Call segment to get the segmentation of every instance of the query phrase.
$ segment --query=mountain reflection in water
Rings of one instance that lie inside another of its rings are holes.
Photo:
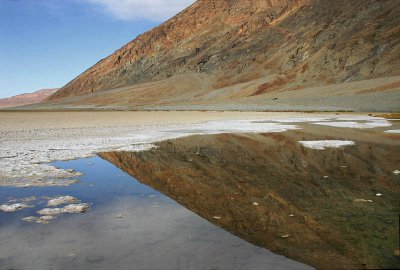
[[[294,131],[274,134],[263,134],[195,136],[159,143],[159,148],[144,152],[124,152],[102,153],[101,157],[111,162],[143,183],[158,190],[204,218],[232,233],[252,243],[319,268],[380,268],[399,267],[399,261],[395,254],[398,250],[399,228],[398,220],[400,180],[393,172],[400,165],[400,147],[398,139],[369,134],[360,137],[361,131],[332,135],[328,128],[325,132]],[[316,150],[306,148],[298,144],[299,140],[319,140],[328,138],[354,140],[356,145],[334,149]]]

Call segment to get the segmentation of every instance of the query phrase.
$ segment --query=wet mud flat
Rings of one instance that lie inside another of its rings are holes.
[[[254,134],[227,134],[194,136],[157,143],[158,148],[142,152],[118,152],[100,153],[101,157],[111,162],[143,183],[156,189],[210,222],[253,244],[321,269],[400,268],[399,256],[400,138],[399,134],[385,133],[383,129],[356,129],[331,126],[317,126],[302,122],[300,130],[293,130],[282,133]],[[324,141],[339,142],[348,141],[352,142],[336,148],[313,147],[299,142]],[[394,121],[393,131],[398,129],[398,123]]]
[[[140,270],[161,269],[173,270],[180,269],[311,269],[311,267],[278,255],[249,243],[227,232],[195,214],[168,197],[148,186],[140,183],[133,178],[105,160],[96,157],[65,162],[56,162],[52,164],[58,168],[67,170],[72,169],[83,173],[78,178],[78,183],[68,186],[31,187],[27,188],[9,187],[0,187],[0,205],[20,203],[30,206],[10,212],[0,211],[0,270],[17,269],[21,270],[74,269],[78,270],[95,269],[136,269]],[[65,211],[72,209],[68,205],[86,203],[91,207],[83,212],[70,213]]]

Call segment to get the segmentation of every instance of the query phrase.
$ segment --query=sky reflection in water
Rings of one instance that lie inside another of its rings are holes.
[[[69,187],[21,188],[0,187],[0,203],[4,203],[13,198],[36,196],[35,208],[27,209],[13,213],[0,213],[0,269],[115,269],[297,269],[303,269],[308,267],[248,243],[215,226],[153,189],[138,182],[125,173],[104,160],[97,157],[66,162],[55,162],[56,166],[73,169],[85,173],[80,179],[80,183]],[[47,201],[41,196],[57,196],[59,195],[69,195],[91,204],[93,209],[83,214],[66,214],[46,225],[22,222],[21,218],[32,215],[46,206]]]

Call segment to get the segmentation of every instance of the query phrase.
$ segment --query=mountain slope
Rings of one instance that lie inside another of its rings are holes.
[[[60,89],[56,88],[58,89],[44,89],[37,91],[33,93],[27,93],[7,98],[0,99],[0,108],[12,107],[17,106],[21,106],[31,104],[39,103],[53,94]]]
[[[205,105],[217,102],[256,103],[274,93],[286,92],[286,97],[299,90],[337,84],[400,75],[400,2],[395,0],[378,1],[372,0],[349,0],[335,1],[313,0],[199,0],[193,5],[158,27],[138,37],[108,57],[102,60],[69,83],[51,97],[48,101],[82,105],[88,104],[105,106],[110,105],[137,106],[191,104]],[[399,98],[400,81],[397,77],[391,86],[384,86],[385,91],[394,91],[394,97]]]

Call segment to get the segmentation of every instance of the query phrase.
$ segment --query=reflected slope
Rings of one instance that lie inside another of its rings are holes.
[[[246,240],[275,252],[320,268],[382,268],[399,267],[399,261],[395,254],[398,250],[399,229],[398,218],[399,206],[400,178],[393,173],[400,164],[398,136],[388,136],[378,133],[330,128],[314,128],[310,126],[304,130],[275,134],[254,134],[240,135],[228,134],[204,136],[195,136],[159,143],[159,148],[137,153],[127,152],[102,153],[101,157],[111,162],[142,182],[158,190],[209,221]],[[336,149],[316,150],[303,147],[298,141],[327,139],[352,140],[357,144]]]

